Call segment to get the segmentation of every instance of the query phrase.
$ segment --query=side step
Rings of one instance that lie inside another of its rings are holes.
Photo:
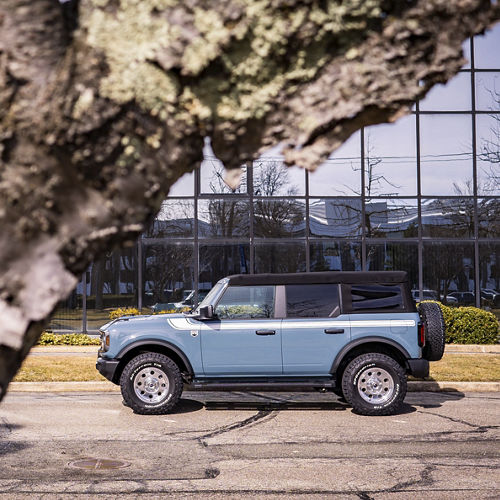
[[[326,377],[304,379],[292,378],[281,378],[277,379],[263,378],[250,378],[240,379],[230,378],[194,379],[188,386],[189,390],[218,391],[243,390],[276,391],[282,391],[286,392],[314,390],[330,390],[335,388],[335,382],[332,378]]]

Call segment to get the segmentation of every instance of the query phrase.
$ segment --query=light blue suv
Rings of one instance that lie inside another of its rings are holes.
[[[331,391],[346,399],[358,413],[369,415],[388,415],[398,411],[406,394],[407,374],[423,377],[428,375],[429,361],[441,359],[444,348],[444,322],[439,305],[423,302],[417,312],[405,272],[323,272],[317,273],[242,275],[229,276],[219,281],[193,313],[130,317],[123,317],[101,327],[102,345],[98,355],[97,370],[112,382],[120,385],[125,404],[138,413],[155,414],[169,412],[179,400],[184,383],[194,389],[214,390],[310,390]]]

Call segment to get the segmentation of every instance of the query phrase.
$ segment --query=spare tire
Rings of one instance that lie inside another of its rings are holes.
[[[441,359],[444,353],[445,341],[445,324],[443,315],[440,306],[434,302],[424,302],[419,304],[418,310],[422,321],[424,325],[425,337],[425,345],[423,349],[423,357],[430,361],[437,361]]]

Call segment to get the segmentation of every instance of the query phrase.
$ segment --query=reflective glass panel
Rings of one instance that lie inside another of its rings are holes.
[[[83,327],[82,323],[83,315],[82,305],[83,279],[81,279],[76,288],[71,293],[66,300],[59,302],[55,311],[52,316],[47,330],[56,333],[78,333],[82,332]]]
[[[365,132],[365,196],[417,195],[416,144],[415,115],[411,115],[400,119],[395,124],[384,124],[368,127]]]
[[[479,72],[475,74],[476,96],[476,109],[482,111],[489,111],[500,112],[500,72]]]
[[[178,237],[194,237],[194,201],[191,199],[168,199],[163,202],[160,211],[146,233],[144,233],[143,238]]]
[[[248,274],[250,270],[249,246],[247,242],[237,244],[211,245],[200,244],[199,251],[199,289],[205,293],[209,291],[215,284],[219,280],[224,277],[235,274]]]
[[[253,191],[255,196],[299,196],[305,194],[305,170],[298,167],[287,167],[279,157],[263,157],[253,163]]]
[[[470,37],[463,42],[462,47],[464,57],[467,61],[462,68],[467,69],[471,67],[470,63],[471,59],[471,46],[470,41],[471,43]]]
[[[338,316],[340,314],[339,291],[339,284],[309,284],[305,285],[286,285],[287,318],[302,317],[321,317],[325,318]]]
[[[474,237],[474,205],[473,198],[465,197],[464,198],[442,199],[422,199],[422,232],[424,237],[469,238]]]
[[[451,242],[429,242],[425,241],[423,245],[423,275],[424,289],[432,291],[438,296],[443,303],[450,305],[470,305],[474,303],[474,248],[473,243],[461,242],[457,243]]]
[[[330,155],[328,160],[318,167],[316,171],[309,173],[309,194],[313,196],[358,196],[361,192],[361,151],[360,132],[358,131],[349,138],[340,148]]]
[[[194,196],[195,172],[184,174],[181,178],[177,180],[171,188],[168,194],[169,197],[180,196]]]
[[[100,259],[92,263],[87,274],[87,327],[88,331],[96,332],[102,325],[109,321],[109,313],[111,309],[122,307],[136,307],[138,302],[136,281],[137,277],[136,247],[134,246],[108,253]]]
[[[298,199],[288,199],[256,199],[254,202],[254,236],[262,238],[301,237],[305,236],[305,201]]]
[[[240,171],[239,184],[237,187],[231,187],[227,181],[228,175],[231,176],[225,168],[221,161],[214,157],[205,157],[201,164],[200,171],[200,192],[203,194],[247,194],[247,169],[245,165],[242,166]]]
[[[303,272],[306,270],[305,247],[305,243],[259,243],[255,245],[255,273],[288,273]]]
[[[366,200],[365,211],[365,216],[366,226],[365,231],[366,237],[405,238],[418,237],[418,215],[417,200],[411,199],[407,200],[403,199],[383,199],[373,198]]]
[[[476,119],[477,141],[477,166],[478,188],[478,194],[494,196],[500,195],[500,114],[496,115],[477,115]]]
[[[421,187],[423,195],[454,195],[469,191],[472,181],[472,120],[471,115],[421,115],[420,120],[421,154]]]
[[[480,269],[480,286],[481,306],[491,310],[500,320],[500,243],[479,243]]]
[[[144,295],[143,302],[144,306],[153,306],[155,311],[168,310],[175,310],[182,307],[182,302],[190,296],[194,289],[193,245],[185,243],[161,243],[147,244],[147,240],[143,240],[144,278]]]
[[[445,84],[437,84],[429,91],[424,99],[420,103],[420,110],[425,111],[467,111],[471,110],[471,76],[470,72],[461,72],[454,76],[450,81]]]
[[[500,24],[496,24],[492,29],[486,31],[485,35],[478,35],[474,37],[475,67],[477,68],[492,69],[500,69],[500,53],[498,49],[500,46]]]
[[[500,238],[500,198],[494,199],[478,199],[478,210],[479,232],[479,237],[486,238]]]
[[[418,288],[418,247],[417,243],[403,242],[391,242],[389,243],[371,243],[367,244],[366,252],[367,258],[367,270],[372,271],[407,271],[411,288]]]
[[[317,237],[326,237],[345,238],[361,235],[361,198],[334,198],[332,199],[310,199],[309,212],[309,226],[311,235]]]
[[[310,271],[359,271],[362,269],[361,262],[361,243],[357,242],[334,242],[327,241],[323,242],[310,242]]]
[[[198,200],[198,233],[199,237],[224,237],[228,238],[235,237],[249,237],[249,203],[245,201],[240,201],[226,198],[222,199]]]

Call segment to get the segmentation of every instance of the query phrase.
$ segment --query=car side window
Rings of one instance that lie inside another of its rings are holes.
[[[338,316],[340,313],[339,288],[337,284],[314,284],[312,285],[286,285],[287,317],[292,318],[309,317],[321,317],[325,318]]]
[[[399,310],[404,310],[404,304],[402,292],[400,285],[372,285],[351,285],[352,307],[353,312],[374,311],[378,310],[385,311],[390,310],[394,311]]]
[[[275,286],[229,286],[216,307],[214,312],[219,319],[243,319],[274,318]]]

